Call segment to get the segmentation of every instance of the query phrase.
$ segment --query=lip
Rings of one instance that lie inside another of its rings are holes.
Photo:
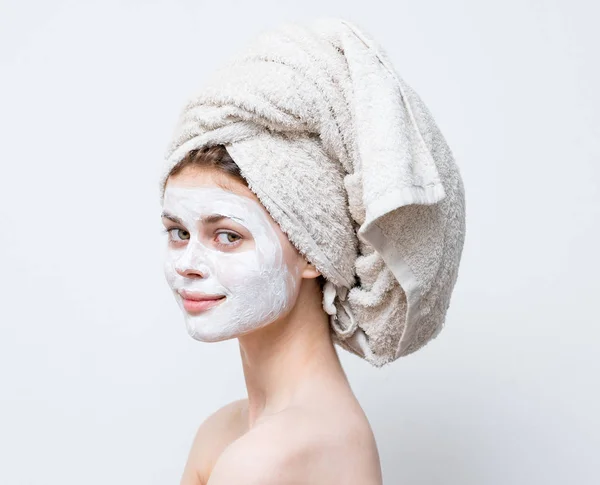
[[[189,292],[183,290],[178,292],[182,298],[183,305],[187,312],[194,314],[202,312],[218,305],[227,297],[224,295],[220,295]]]

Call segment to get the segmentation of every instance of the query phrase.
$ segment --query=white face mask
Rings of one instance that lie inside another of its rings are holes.
[[[197,340],[211,342],[232,338],[264,326],[276,320],[295,304],[299,267],[286,264],[280,240],[271,220],[261,205],[254,200],[217,187],[167,187],[164,195],[163,212],[182,221],[171,226],[164,264],[165,276],[185,317],[188,333]],[[180,291],[221,295],[227,297],[210,308],[201,311],[186,309]],[[218,214],[230,218],[211,223],[206,222],[206,217]]]

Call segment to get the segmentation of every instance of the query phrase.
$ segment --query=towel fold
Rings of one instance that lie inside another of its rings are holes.
[[[348,21],[332,18],[319,18],[308,23],[286,23],[258,35],[244,50],[215,72],[184,107],[166,155],[160,183],[161,199],[169,172],[190,150],[223,143],[253,191],[294,245],[326,278],[322,304],[329,316],[335,343],[378,367],[418,350],[441,331],[458,273],[465,233],[465,200],[462,180],[453,156],[434,119],[416,92],[397,74],[383,49],[369,36]]]

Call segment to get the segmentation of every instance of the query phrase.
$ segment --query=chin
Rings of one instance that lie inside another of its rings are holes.
[[[228,340],[235,338],[240,334],[236,333],[227,333],[223,332],[223,329],[207,329],[205,325],[197,326],[190,322],[186,318],[186,325],[188,333],[192,338],[198,341],[209,343],[214,342],[218,342]]]
[[[197,325],[190,321],[188,316],[186,319],[186,325],[188,333],[195,340],[208,343],[229,340],[247,335],[260,330],[276,321],[274,320],[255,325],[241,329],[239,328],[233,328],[225,329],[222,327],[212,329],[204,323]]]

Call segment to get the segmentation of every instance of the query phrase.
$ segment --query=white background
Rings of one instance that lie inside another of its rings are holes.
[[[177,484],[196,428],[215,409],[246,394],[236,340],[207,345],[188,338],[181,314],[163,276],[158,179],[160,164],[180,109],[202,78],[259,31],[283,21],[329,15],[354,21],[384,46],[400,74],[420,95],[434,115],[459,164],[466,188],[467,234],[459,275],[443,332],[426,347],[379,370],[340,349],[344,366],[375,431],[386,485],[600,484],[599,354],[600,135],[598,6],[592,1],[313,1],[70,1],[13,1],[0,2],[0,484]]]

